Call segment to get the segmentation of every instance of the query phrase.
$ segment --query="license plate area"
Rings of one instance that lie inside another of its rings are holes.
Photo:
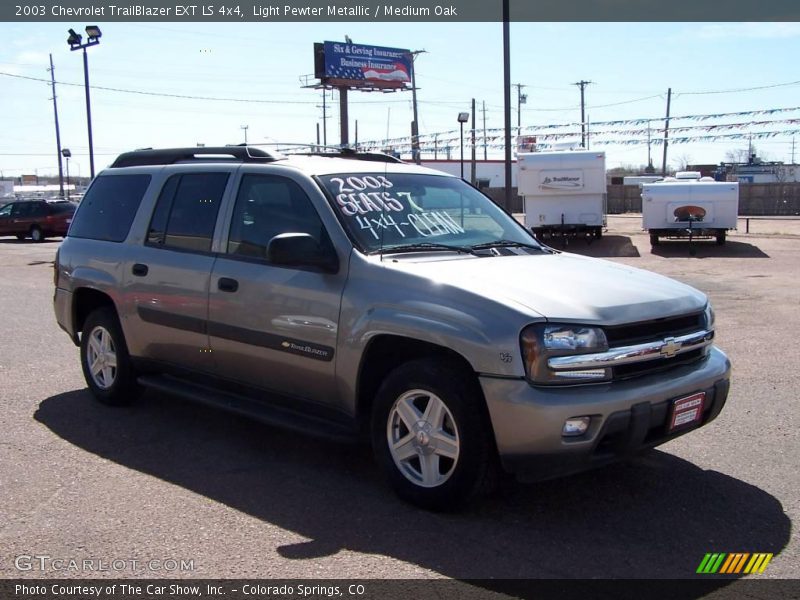
[[[698,424],[702,419],[706,396],[705,392],[698,392],[691,395],[683,397],[673,400],[669,415],[667,431],[669,433],[691,427]]]

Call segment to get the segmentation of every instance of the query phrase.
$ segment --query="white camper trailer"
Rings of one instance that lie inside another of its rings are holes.
[[[606,224],[606,206],[607,190],[604,152],[586,151],[575,151],[517,153],[517,171],[518,194],[524,198],[525,225],[538,235],[560,233],[588,233],[601,238],[603,228]]]
[[[674,180],[642,185],[642,202],[643,228],[649,231],[652,246],[658,245],[660,237],[676,238],[681,237],[713,237],[719,245],[725,244],[727,230],[736,229],[739,204],[738,183],[697,180],[681,181]]]

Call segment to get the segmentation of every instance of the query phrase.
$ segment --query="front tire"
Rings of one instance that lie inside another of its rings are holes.
[[[651,233],[649,237],[650,237],[650,242],[651,246],[655,246],[659,245],[660,242],[659,237],[657,234],[653,234]]]
[[[136,375],[133,368],[122,331],[115,311],[108,306],[94,310],[85,320],[81,337],[81,363],[84,376],[89,388],[96,399],[105,404],[118,406],[130,404],[139,394],[141,390],[136,381]]]
[[[716,233],[716,245],[724,245],[726,240],[726,231],[724,230],[718,230]]]
[[[390,373],[381,386],[375,399],[372,416],[372,440],[374,453],[396,493],[403,499],[418,506],[433,510],[453,510],[462,506],[475,496],[491,488],[496,469],[496,450],[480,388],[473,374],[460,366],[443,359],[420,359],[403,364]]]

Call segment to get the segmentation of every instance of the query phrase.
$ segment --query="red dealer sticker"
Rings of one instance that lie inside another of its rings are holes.
[[[699,392],[689,396],[677,399],[673,401],[668,432],[695,424],[701,421],[705,399],[705,392]]]

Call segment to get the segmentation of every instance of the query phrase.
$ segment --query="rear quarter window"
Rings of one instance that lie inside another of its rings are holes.
[[[151,175],[138,174],[134,175],[117,175],[101,176],[96,179],[83,198],[76,213],[68,235],[72,237],[118,242],[122,242],[127,236],[133,220],[151,180]]]

